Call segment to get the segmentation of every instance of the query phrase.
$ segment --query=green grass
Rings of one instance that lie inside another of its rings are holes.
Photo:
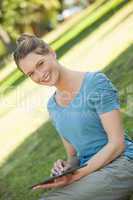
[[[2,55],[6,54],[6,50],[2,42],[0,40],[0,56],[4,56]]]
[[[29,191],[28,187],[37,182],[44,179],[45,177],[49,175],[53,162],[59,158],[66,159],[66,155],[65,151],[58,134],[52,124],[50,120],[42,124],[35,132],[33,132],[10,154],[0,168],[0,200],[35,200],[40,198],[43,193],[48,192],[43,190]],[[133,65],[132,67],[133,60],[132,55],[133,47],[131,44],[128,48],[124,49],[122,53],[118,56],[111,60],[110,64],[106,66],[103,70],[109,77],[112,81],[118,88],[120,92],[120,96],[123,113],[123,118],[124,126],[128,131],[130,136],[133,137],[133,130],[132,117],[128,115],[126,102],[130,91],[127,88],[132,85]],[[98,19],[93,12],[89,15],[88,19],[83,21],[79,21],[79,27],[83,30],[79,32],[75,32],[76,29],[70,30],[69,31],[74,31],[76,37],[71,37],[67,39],[66,34],[62,35],[61,40],[63,36],[67,40],[57,49],[58,53],[58,57],[62,57],[64,55],[73,47],[88,37],[88,38],[96,33],[98,38],[99,34],[98,30],[103,24],[105,22],[108,22],[111,17],[113,17],[116,11],[121,11],[122,7],[125,5],[125,1],[109,1],[109,4],[102,4],[108,9],[106,13],[102,13],[104,9],[101,6],[100,11],[96,10],[95,14],[99,11]],[[12,77],[10,82],[16,86],[20,83],[17,79],[13,82]],[[112,31],[111,30],[100,40],[108,40],[108,35]],[[116,4],[109,8],[113,3],[111,2],[118,2],[119,6]],[[8,144],[8,135],[6,135],[7,142]],[[75,60],[75,56],[73,53],[73,60]],[[116,37],[113,33],[111,37]],[[17,130],[15,134],[20,134]],[[17,120],[18,116],[13,120]],[[89,18],[92,20],[90,23]],[[1,139],[2,137],[2,131],[1,133]],[[106,25],[108,28],[108,23]],[[58,42],[56,40],[55,44]],[[16,75],[14,75],[14,80]],[[84,49],[84,46],[81,47]],[[71,34],[68,36],[72,36]],[[60,40],[58,39],[60,44]]]
[[[63,146],[62,145],[58,135],[55,130],[51,123],[52,122],[48,122],[44,124],[25,141],[19,147],[16,151],[11,154],[9,158],[7,164],[6,162],[0,170],[0,199],[3,200],[7,200],[8,198],[14,200],[19,200],[23,199],[25,200],[36,199],[40,193],[44,193],[42,192],[38,191],[31,191],[27,188],[33,184],[39,181],[44,179],[49,173],[50,175],[50,168],[52,168],[53,161],[57,160],[59,157],[63,159],[66,159],[66,154]],[[45,129],[45,133],[44,135],[44,131]]]
[[[117,87],[119,91],[119,95],[122,108],[123,112],[123,120],[125,127],[129,133],[132,138],[133,138],[133,125],[132,121],[133,117],[133,105],[131,102],[131,107],[128,99],[132,98],[131,99],[133,100],[133,78],[133,59],[132,55],[133,49],[133,45],[131,45],[113,61],[111,62],[109,66],[108,66],[103,70]],[[129,89],[130,88],[132,89]]]

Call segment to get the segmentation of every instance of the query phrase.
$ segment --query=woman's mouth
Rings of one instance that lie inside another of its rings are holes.
[[[50,76],[50,72],[46,72],[45,76],[44,77],[43,82],[48,82],[49,81],[51,77]]]

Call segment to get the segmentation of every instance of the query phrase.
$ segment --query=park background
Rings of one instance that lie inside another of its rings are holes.
[[[118,89],[120,99],[122,116],[124,127],[128,135],[133,139],[133,47],[132,43],[133,31],[133,2],[129,0],[81,0],[65,0],[67,1],[59,0],[1,0],[0,3],[0,106],[0,200],[34,200],[39,199],[44,192],[43,190],[32,191],[27,188],[33,184],[46,178],[50,173],[54,161],[59,158],[66,159],[66,153],[61,141],[50,119],[47,109],[47,102],[49,98],[54,92],[55,88],[44,87],[33,82],[18,70],[13,60],[12,53],[15,48],[15,42],[17,37],[24,32],[32,33],[42,38],[51,45],[56,52],[58,61],[71,69],[85,71],[92,71],[101,70],[108,76]]]

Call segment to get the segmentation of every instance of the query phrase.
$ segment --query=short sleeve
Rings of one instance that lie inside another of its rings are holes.
[[[93,90],[91,94],[91,100],[93,103],[93,105],[97,113],[99,114],[111,111],[115,109],[120,109],[120,103],[119,99],[118,92],[117,88],[115,87],[111,81],[104,73],[100,72],[97,72],[92,82],[93,86]]]

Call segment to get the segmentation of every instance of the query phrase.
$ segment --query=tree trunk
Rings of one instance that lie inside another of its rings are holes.
[[[2,42],[6,48],[9,53],[12,52],[14,46],[10,37],[8,33],[4,30],[2,26],[0,26],[0,38]]]

